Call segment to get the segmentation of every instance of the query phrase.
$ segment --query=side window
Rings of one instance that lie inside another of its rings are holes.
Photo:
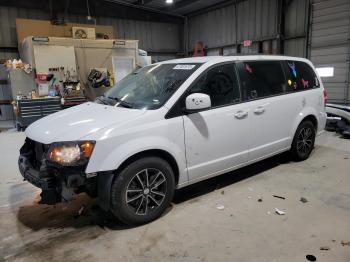
[[[222,106],[240,101],[240,93],[235,71],[235,66],[232,62],[232,64],[224,64],[216,66],[210,69],[203,75],[198,79],[194,86],[190,89],[189,93],[202,93],[206,94],[210,96],[211,100],[212,107]]]
[[[283,94],[286,88],[286,81],[281,63],[280,61],[247,61],[239,64],[239,74],[241,83],[242,93],[242,100],[247,101],[259,98],[266,97],[274,95]]]
[[[286,61],[289,75],[288,76],[288,81],[287,79],[288,86],[287,91],[291,92],[305,90],[319,87],[319,82],[315,73],[313,70],[307,63],[298,61]]]

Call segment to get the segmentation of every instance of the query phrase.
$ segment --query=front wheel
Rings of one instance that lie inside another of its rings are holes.
[[[291,155],[294,161],[302,161],[307,159],[310,155],[314,147],[315,140],[316,134],[316,129],[312,122],[307,120],[301,123],[298,127],[294,136],[291,149]]]
[[[111,210],[116,217],[123,222],[130,225],[135,225],[144,224],[153,221],[161,215],[169,205],[174,195],[175,182],[173,170],[165,160],[157,157],[145,157],[129,164],[118,174],[116,176],[111,188]]]

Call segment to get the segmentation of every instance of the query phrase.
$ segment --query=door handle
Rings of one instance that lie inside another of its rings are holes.
[[[265,112],[265,108],[261,106],[257,107],[254,111],[254,113],[260,115],[258,114],[263,114]]]
[[[245,118],[248,114],[248,112],[246,111],[240,111],[242,110],[239,111],[233,115],[236,117],[234,118],[241,119]]]

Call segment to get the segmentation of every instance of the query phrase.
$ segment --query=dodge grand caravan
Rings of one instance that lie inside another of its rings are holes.
[[[95,198],[103,209],[109,210],[122,221],[129,224],[140,224],[149,222],[159,217],[171,202],[175,189],[242,167],[288,150],[292,158],[298,161],[307,159],[314,147],[315,136],[324,129],[326,118],[325,107],[326,93],[322,83],[310,61],[300,58],[277,56],[238,56],[234,57],[209,57],[178,59],[150,65],[130,74],[94,102],[89,102],[48,116],[27,127],[25,143],[20,151],[19,168],[23,177],[34,185],[42,189],[41,203],[51,204],[72,200],[77,193],[84,192]]]

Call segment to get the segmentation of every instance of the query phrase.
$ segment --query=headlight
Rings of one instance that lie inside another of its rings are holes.
[[[75,142],[70,142],[54,143],[50,146],[47,157],[50,161],[56,162],[62,165],[67,166],[83,165],[87,162],[92,154],[95,145],[95,141],[79,141]]]

